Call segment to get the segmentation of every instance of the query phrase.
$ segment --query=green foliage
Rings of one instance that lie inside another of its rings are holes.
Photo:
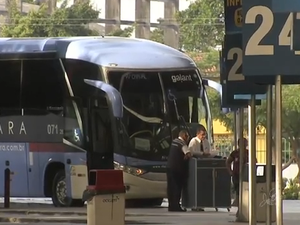
[[[223,1],[207,0],[196,0],[195,2],[191,3],[187,9],[183,11],[178,12],[176,18],[180,26],[180,35],[181,33],[180,41],[182,46],[188,51],[197,51],[206,52],[210,50],[211,48],[221,44],[223,40],[224,30],[224,23],[222,22],[221,15],[223,12]]]
[[[80,2],[69,7],[61,8],[55,11],[50,17],[49,21],[50,25],[49,24],[48,30],[49,36],[86,36],[95,35],[95,32],[94,32],[85,26],[89,23],[98,18],[99,11],[93,9],[92,5],[88,2]]]
[[[128,27],[124,29],[117,29],[106,36],[114,36],[125,37],[129,37],[131,36],[133,32],[135,27],[133,26],[129,26],[131,27]]]
[[[232,131],[233,129],[233,115],[232,113],[226,114],[222,113],[221,108],[221,98],[219,94],[214,89],[208,88],[207,90],[210,106],[211,111],[213,119],[216,119],[220,121],[228,130]]]
[[[292,200],[296,200],[300,199],[300,189],[299,185],[295,180],[291,179],[289,180],[288,181],[287,186],[283,191],[283,199]]]
[[[219,77],[220,68],[219,67],[220,64],[219,59],[219,51],[213,49],[211,50],[203,53],[195,52],[189,52],[188,54],[195,62],[197,66],[201,71],[201,74],[204,76],[210,76]]]
[[[46,37],[53,36],[51,37],[62,36],[81,36],[98,35],[95,31],[90,30],[86,25],[94,20],[98,18],[99,11],[93,9],[91,4],[88,2],[81,2],[68,7],[65,6],[54,11],[54,13],[50,15],[47,13],[47,9],[46,5],[42,5],[37,11],[32,11],[27,14],[29,15],[23,15],[18,11],[16,1],[11,0],[8,12],[12,22],[1,27],[1,37]]]
[[[150,40],[164,44],[164,33],[163,29],[159,28],[154,29],[152,32],[151,30]]]
[[[287,178],[282,178],[282,189],[283,191],[286,187],[288,183],[289,179]]]
[[[284,85],[282,88],[282,99],[283,97],[282,106],[282,124],[283,136],[287,138],[293,138],[297,139],[300,138],[300,99],[297,93],[300,93],[300,85]],[[209,92],[209,96],[211,103],[211,108],[214,118],[219,120],[225,125],[227,129],[232,131],[234,122],[232,113],[225,115],[220,112],[220,98],[216,92]],[[263,100],[261,105],[256,107],[256,120],[257,125],[260,125],[266,127],[266,102],[267,101]],[[244,123],[245,125],[245,130],[247,130],[247,113],[245,113]],[[275,117],[275,112],[273,109],[273,115]],[[275,118],[273,116],[273,121],[275,122]],[[273,100],[273,107],[275,104]]]
[[[291,145],[291,156],[288,163],[284,166],[288,167],[293,161],[297,163],[299,169],[300,167],[300,125],[300,98],[298,97],[300,93],[300,85],[283,85],[282,88],[282,135]],[[218,119],[228,130],[233,131],[234,120],[233,113],[225,115],[220,111],[220,98],[216,92],[209,92],[209,97],[211,105],[211,109],[212,113],[214,119]],[[266,101],[262,101],[261,105],[256,107],[256,125],[266,127],[267,114],[266,109]],[[247,113],[245,113],[244,122],[244,131],[247,132],[248,122]],[[272,111],[273,119],[273,124],[275,124],[275,113],[274,108],[275,104],[273,99],[273,113]],[[300,169],[295,179],[295,182],[299,183],[300,179]],[[286,192],[290,193],[289,191]]]
[[[22,0],[22,2],[33,4],[35,4],[35,0]]]
[[[183,49],[188,52],[191,58],[193,58],[199,68],[204,76],[219,76],[219,52],[215,48],[222,43],[223,39],[224,31],[224,24],[222,20],[221,16],[223,12],[223,1],[207,0],[196,0],[195,2],[191,3],[187,9],[183,11],[177,12],[176,18],[179,24],[180,32],[180,44]]]

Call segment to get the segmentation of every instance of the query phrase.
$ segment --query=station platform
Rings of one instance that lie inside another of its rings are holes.
[[[156,224],[180,225],[226,225],[233,224],[240,225],[248,223],[239,223],[235,222],[235,215],[236,209],[234,206],[229,213],[226,209],[221,209],[217,212],[213,209],[205,209],[205,212],[194,212],[190,211],[179,213],[168,212],[167,207],[167,203],[165,202],[162,207],[154,208],[134,208],[126,209],[126,225],[140,225],[145,224],[152,225]],[[0,224],[13,223],[24,223],[31,224],[35,223],[44,224],[54,223],[77,224],[86,224],[86,208],[57,208],[49,206],[41,207],[41,203],[37,206],[33,205],[20,207],[21,203],[17,204],[13,203],[12,204],[10,209],[0,209]],[[288,201],[284,201],[284,225],[299,225],[300,217],[300,201],[296,200],[292,200]]]

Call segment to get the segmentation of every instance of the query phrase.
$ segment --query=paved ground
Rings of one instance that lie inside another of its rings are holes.
[[[236,208],[232,208],[231,212],[228,213],[226,209],[221,209],[217,212],[213,209],[208,209],[204,212],[199,212],[173,213],[168,212],[166,206],[165,202],[162,207],[158,208],[130,209],[126,209],[126,225],[138,225],[147,224],[152,225],[156,224],[185,225],[225,225],[234,224],[238,225],[246,223],[238,223],[234,222]],[[25,223],[29,225],[38,223],[41,225],[54,225],[54,223],[64,223],[68,225],[82,224],[86,224],[86,208],[55,208],[50,206],[46,207],[45,204],[30,204],[32,205],[17,203],[19,204],[12,204],[11,209],[0,209],[0,225],[8,225],[8,223]],[[284,225],[299,225],[300,217],[300,201],[284,201]]]

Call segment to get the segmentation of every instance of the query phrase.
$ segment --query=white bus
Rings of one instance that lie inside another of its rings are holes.
[[[29,197],[52,197],[55,206],[78,206],[83,205],[81,198],[88,182],[88,170],[93,169],[105,169],[112,168],[123,170],[128,202],[136,205],[147,206],[160,205],[166,196],[166,165],[170,142],[177,136],[180,129],[186,129],[194,136],[194,126],[200,123],[207,128],[209,144],[213,142],[212,120],[205,85],[213,86],[220,91],[220,85],[203,79],[193,60],[179,50],[148,40],[114,37],[75,37],[73,38],[52,38],[0,39],[0,60],[3,70],[11,74],[19,74],[19,80],[7,80],[0,78],[1,83],[11,89],[16,86],[14,90],[21,90],[19,94],[13,95],[17,104],[12,104],[5,100],[0,101],[0,115],[4,109],[17,107],[20,111],[15,120],[20,122],[25,117],[22,99],[27,97],[17,85],[33,85],[32,89],[39,86],[40,94],[35,95],[41,102],[27,106],[37,108],[55,116],[57,122],[45,125],[48,136],[40,139],[38,132],[30,138],[21,135],[2,136],[1,142],[10,143],[21,143],[25,150],[23,154],[27,161],[20,167],[21,161],[15,167],[11,166],[15,173],[12,184],[20,187],[12,192],[12,196]],[[22,179],[17,177],[18,170],[29,171]],[[8,119],[0,116],[0,123],[6,124]],[[21,181],[28,184],[26,190],[21,188]],[[21,154],[20,151],[13,151],[8,154]],[[2,161],[7,158],[1,156]],[[35,124],[34,120],[28,123]]]

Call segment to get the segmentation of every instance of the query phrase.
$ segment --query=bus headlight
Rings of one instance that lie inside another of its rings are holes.
[[[117,170],[122,170],[127,173],[137,176],[138,176],[142,175],[146,173],[146,171],[138,168],[128,166],[115,162],[114,163],[114,168]]]

